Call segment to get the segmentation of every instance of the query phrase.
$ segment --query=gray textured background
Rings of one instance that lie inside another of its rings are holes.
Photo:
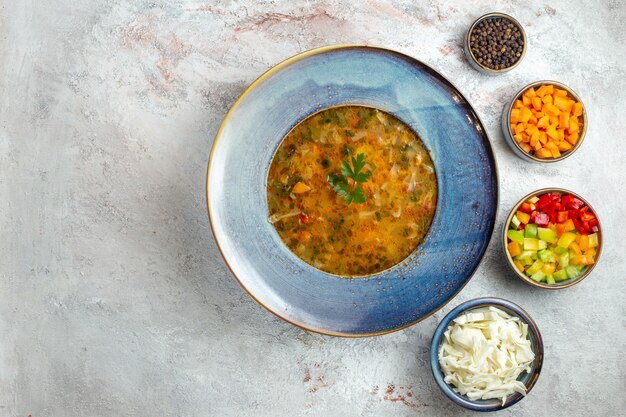
[[[534,316],[544,335],[546,354],[542,375],[529,397],[499,416],[617,416],[626,413],[624,372],[626,272],[625,264],[626,76],[626,5],[620,1],[422,2],[410,1],[289,2],[148,0],[128,1],[4,1],[0,1],[0,416],[453,416],[470,415],[447,400],[438,390],[428,368],[428,345],[437,322],[456,304],[476,296],[499,295],[522,305]],[[606,232],[604,254],[595,272],[580,285],[558,292],[540,291],[517,281],[507,269],[496,238],[474,278],[446,308],[418,325],[384,337],[350,340],[310,334],[282,322],[254,303],[230,276],[212,238],[205,207],[205,170],[212,139],[228,107],[254,78],[284,58],[307,49],[333,43],[365,43],[390,47],[417,57],[447,75],[471,101],[486,124],[499,164],[501,193],[497,232],[511,205],[526,193],[543,186],[562,186],[583,193],[597,208]],[[538,79],[556,79],[572,86],[586,100],[590,121],[587,139],[576,155],[553,166],[525,164],[506,147],[499,129],[501,108],[522,85]],[[488,78],[471,69],[462,55],[461,38],[473,19],[493,9],[511,13],[523,23],[529,36],[529,51],[519,68],[506,75]]]

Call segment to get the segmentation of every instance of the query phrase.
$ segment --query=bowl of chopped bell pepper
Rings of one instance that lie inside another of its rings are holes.
[[[557,289],[564,288],[577,284],[590,274],[600,258],[602,246],[602,235],[600,223],[596,213],[587,201],[577,194],[565,189],[555,188],[545,188],[527,195],[518,202],[511,211],[506,221],[502,237],[504,250],[509,264],[516,275],[526,282],[537,287],[547,289]]]
[[[588,121],[585,108],[579,96],[569,87],[561,83],[554,81],[545,80],[532,83],[524,87],[515,95],[513,100],[504,107],[502,119],[502,129],[507,143],[516,154],[526,161],[548,163],[560,161],[572,155],[581,145],[585,136]]]

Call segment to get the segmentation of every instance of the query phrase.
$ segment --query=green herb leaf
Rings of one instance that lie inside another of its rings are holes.
[[[352,199],[355,203],[360,204],[365,203],[365,196],[364,196],[362,188],[358,185],[354,190],[352,194]]]
[[[346,178],[351,178],[355,183],[366,183],[372,175],[371,171],[365,172],[361,171],[366,165],[365,160],[366,156],[363,152],[354,157],[351,157],[350,161],[346,160],[342,161],[341,175],[335,174],[328,174],[327,181],[338,195],[343,196],[348,206],[353,202],[360,204],[365,203],[365,196],[361,187],[356,185],[352,190]]]
[[[363,153],[359,153],[356,157],[352,157],[351,159],[354,167],[354,173],[356,174],[361,171],[361,170],[365,165],[365,161],[364,163],[365,158],[365,154]]]
[[[343,196],[349,194],[349,186],[346,179],[342,176],[334,174],[329,174],[327,177],[327,181],[338,195]]]

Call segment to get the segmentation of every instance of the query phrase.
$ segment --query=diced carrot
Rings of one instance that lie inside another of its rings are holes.
[[[527,106],[531,105],[532,101],[533,100],[529,97],[523,94],[522,101],[525,106]]]
[[[534,88],[532,87],[525,92],[524,91],[524,96],[526,96],[532,99],[533,98],[536,96],[536,93]]]
[[[297,182],[293,187],[291,191],[295,194],[300,194],[308,191],[312,188],[306,184],[301,182]]]
[[[565,136],[565,129],[559,129],[557,130],[558,136],[559,141],[560,141],[564,140]]]
[[[560,151],[564,152],[572,149],[572,145],[566,141],[565,140],[561,140],[559,143],[558,148]]]
[[[517,124],[519,120],[520,110],[516,108],[511,111],[510,122],[510,123],[515,124]]]
[[[546,104],[545,107],[545,113],[551,116],[557,116],[561,113],[560,112],[559,108],[552,104]]]
[[[539,141],[539,136],[537,135],[538,136],[532,135],[530,141],[530,146],[534,148],[539,144],[541,147],[541,143]]]
[[[574,132],[576,133],[569,134],[566,138],[566,139],[570,144],[575,145],[577,142],[579,138],[579,136],[578,132]]]
[[[514,136],[515,140],[519,143],[523,141],[523,136],[520,132],[520,134],[515,134]]]
[[[527,153],[529,153],[531,150],[531,148],[529,144],[527,143],[520,143],[520,147]]]
[[[537,127],[548,127],[548,125],[550,122],[550,117],[548,116],[543,116],[537,123]]]
[[[536,151],[536,156],[539,158],[549,158],[552,156],[551,152],[547,149],[542,147]]]
[[[553,104],[553,97],[551,95],[547,95],[542,98],[542,102],[544,105],[547,104]]]
[[[522,108],[523,106],[523,102],[520,100],[516,100],[513,107],[516,108]]]
[[[536,92],[536,95],[540,97],[544,97],[548,92],[547,85],[543,85],[539,87]]]
[[[542,145],[545,144],[540,141],[540,134],[538,130],[536,130],[531,136],[530,141],[531,143],[534,141],[538,142]]]
[[[576,116],[571,116],[570,119],[570,124],[568,129],[568,133],[573,134],[571,133],[578,132],[579,128],[578,119]]]
[[[525,128],[523,123],[519,123],[516,125],[515,132],[517,134],[523,132]]]
[[[552,156],[552,157],[556,158],[560,156],[561,156],[560,151],[559,151],[557,146],[554,142],[550,141],[548,141],[545,146],[550,152]]]
[[[569,113],[563,112],[560,114],[559,123],[559,128],[563,128],[565,129],[569,128],[569,122],[570,120]]]
[[[573,115],[578,117],[582,115],[582,109],[583,111],[582,103],[578,102],[574,104],[573,111]]]
[[[559,118],[558,116],[549,116],[549,126],[553,126],[556,127],[558,126]]]
[[[555,96],[554,99],[554,105],[560,109],[562,111],[564,111],[569,112],[572,105],[574,104],[573,101],[569,100],[565,97]]]
[[[540,134],[539,139],[540,142],[545,145],[546,142],[547,144],[547,135],[545,131],[540,131],[539,134]]]
[[[558,139],[558,133],[555,127],[551,126],[547,129],[546,133],[547,135],[548,136],[553,139]]]
[[[531,111],[526,107],[524,107],[521,109],[520,116],[520,121],[523,123],[527,123],[532,115]]]
[[[540,97],[535,97],[533,98],[532,99],[532,103],[533,107],[536,111],[540,111],[542,108],[543,104]]]
[[[524,267],[520,261],[516,260],[513,261],[513,262],[518,271],[523,273],[524,271]]]
[[[557,96],[563,97],[567,97],[568,94],[566,90],[555,88],[554,89],[554,95]]]
[[[532,124],[528,124],[524,132],[528,134],[528,135],[532,135],[536,132],[538,133],[539,131],[536,125]]]

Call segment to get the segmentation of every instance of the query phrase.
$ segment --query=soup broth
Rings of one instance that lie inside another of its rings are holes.
[[[422,142],[410,128],[393,116],[377,109],[359,106],[341,106],[327,109],[308,117],[292,129],[278,147],[271,163],[267,180],[267,199],[269,210],[269,218],[283,242],[303,261],[325,272],[342,276],[360,276],[372,274],[388,269],[408,257],[422,241],[430,226],[435,212],[437,197],[437,185],[433,162]]]

